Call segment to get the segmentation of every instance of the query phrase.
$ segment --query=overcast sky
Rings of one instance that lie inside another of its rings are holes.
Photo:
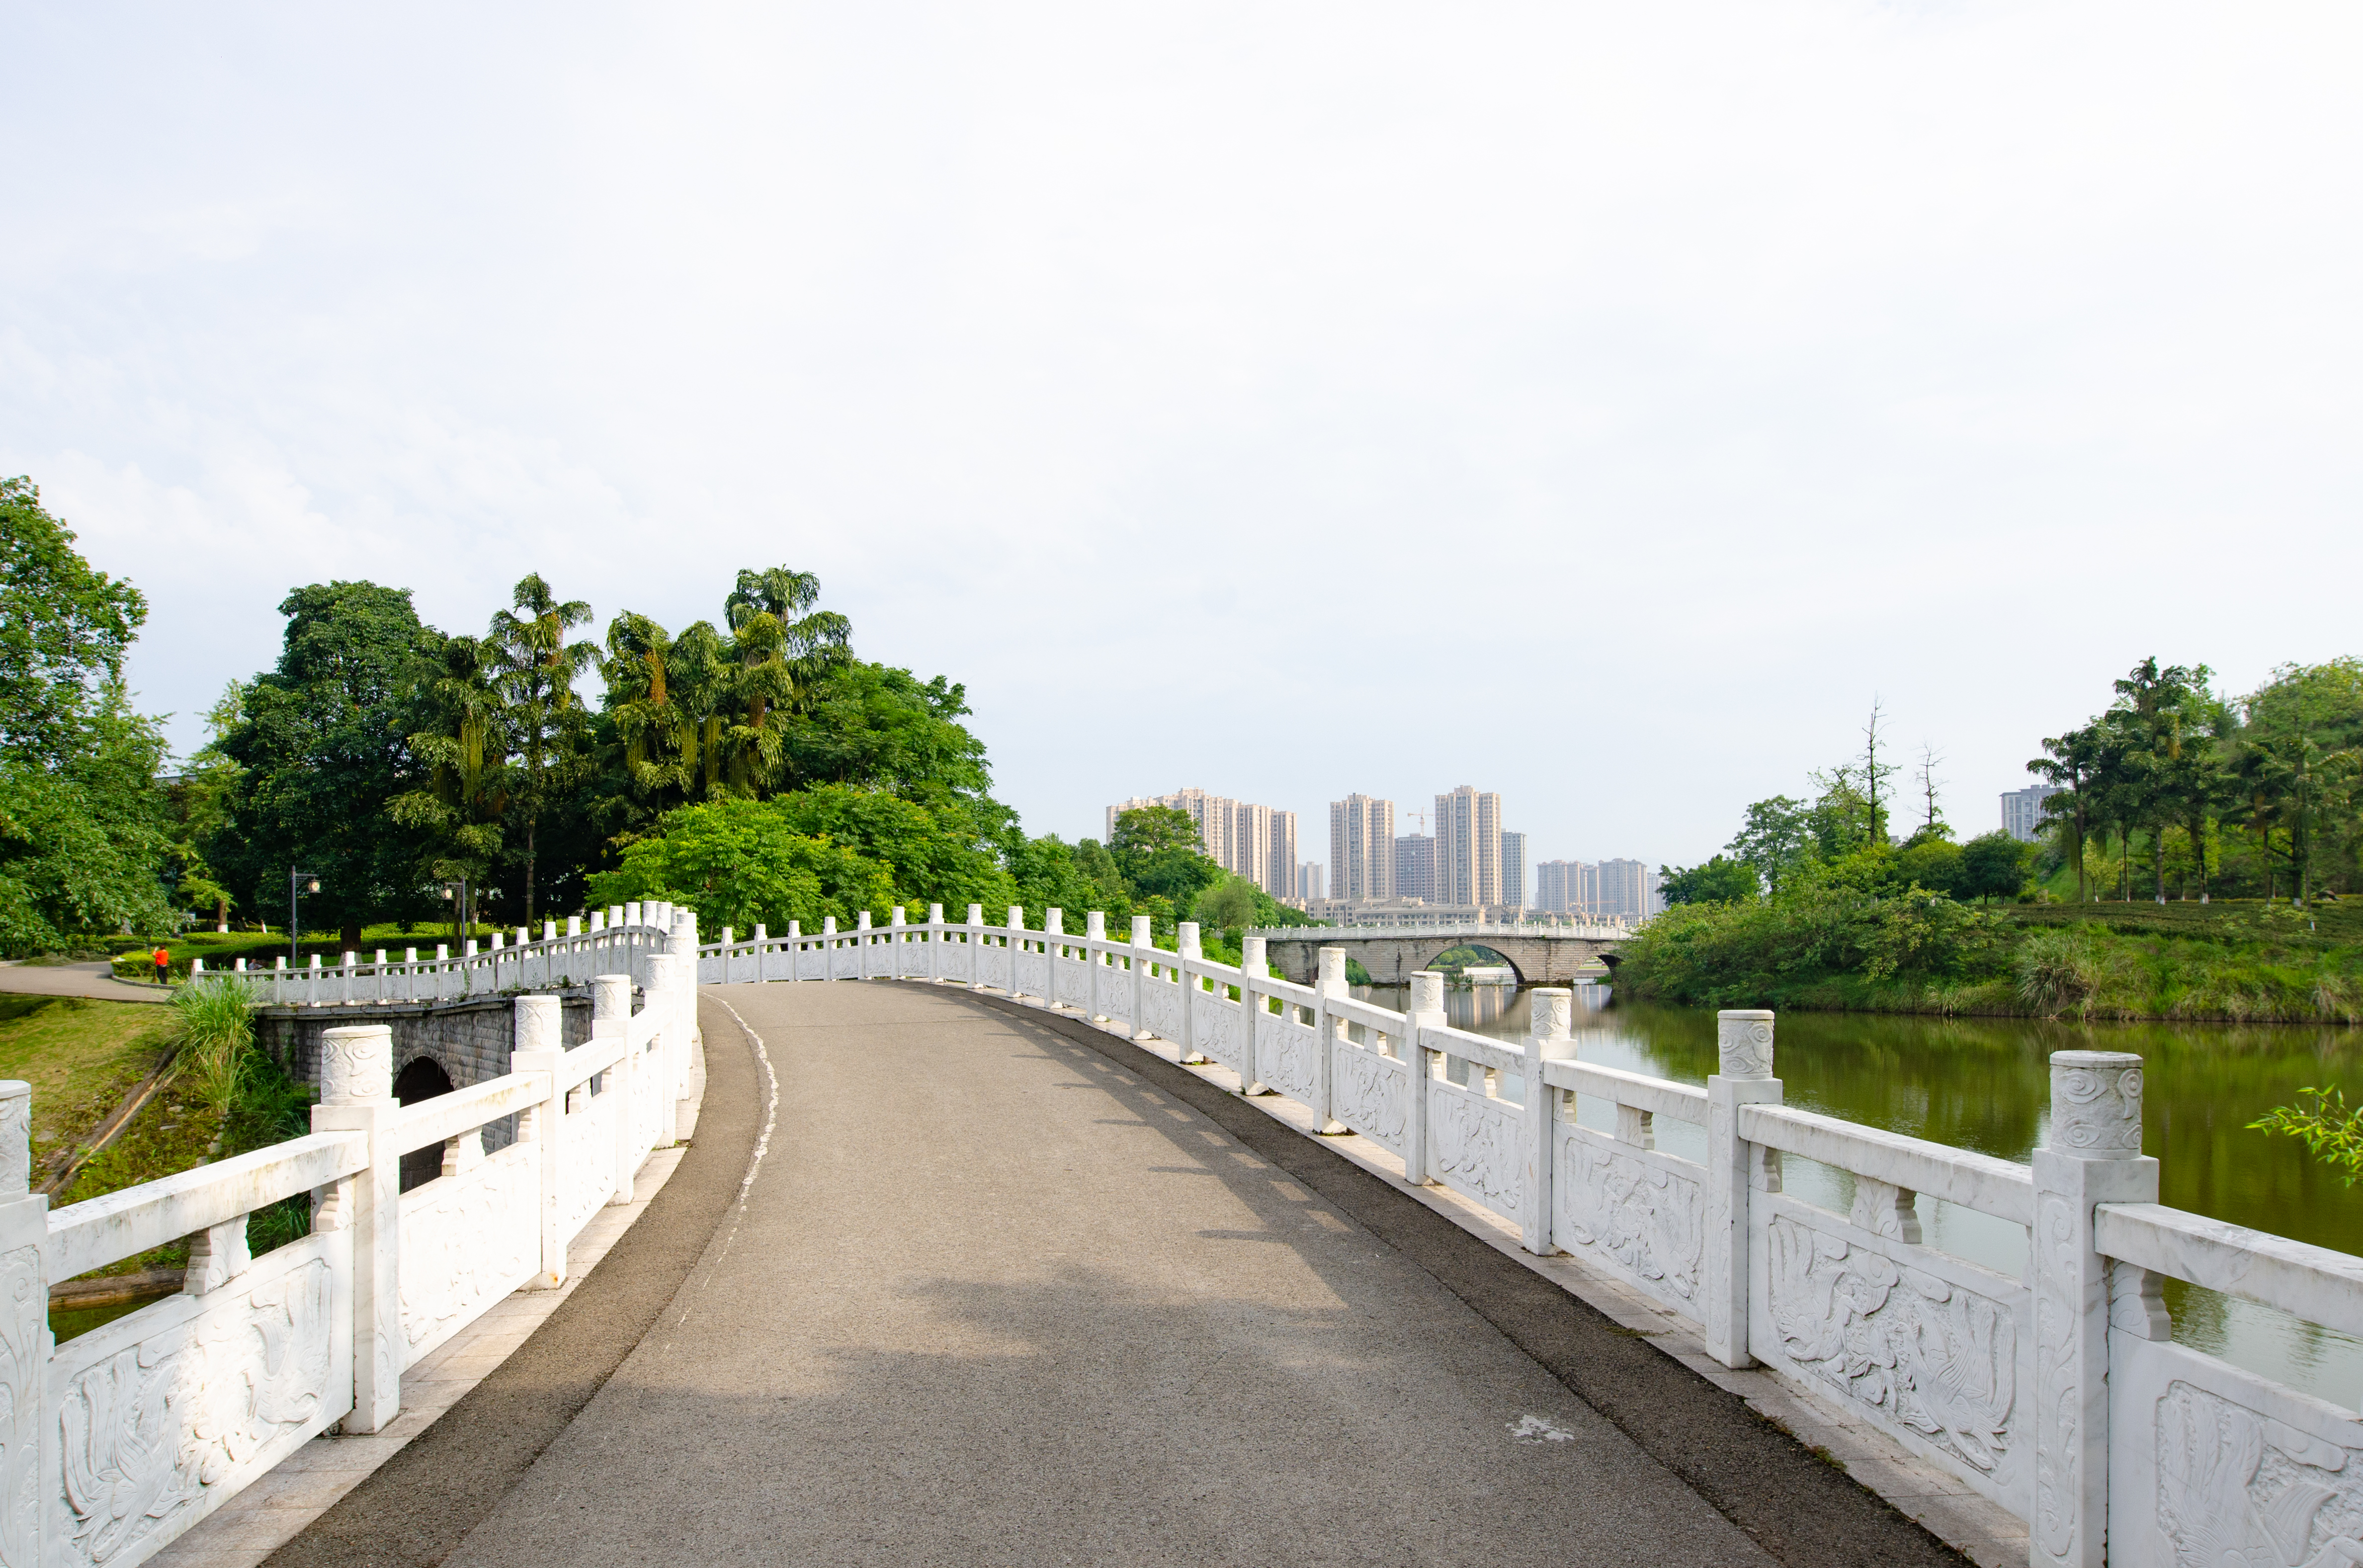
[[[1934,742],[1962,836],[1990,828],[2041,738],[2105,705],[2108,681],[2143,656],[2211,664],[2235,692],[2283,662],[2357,653],[2362,14],[2350,6],[1250,4],[863,5],[819,6],[6,6],[0,118],[0,473],[29,473],[99,566],[137,580],[154,607],[132,676],[184,750],[223,685],[271,665],[289,587],[340,576],[408,586],[434,624],[476,632],[523,573],[675,628],[714,616],[740,566],[815,570],[863,656],[965,682],[1004,796],[1037,832],[1097,835],[1107,801],[1193,785],[1301,812],[1304,856],[1326,860],[1326,801],[1357,790],[1415,809],[1460,782],[1502,791],[1536,858],[1703,858],[1730,836],[1742,807],[1852,750],[1876,695],[1903,749]]]

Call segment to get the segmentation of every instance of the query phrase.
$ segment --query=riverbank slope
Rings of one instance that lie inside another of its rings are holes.
[[[2283,902],[1971,905],[1918,891],[1882,898],[1824,888],[1790,900],[1675,906],[1650,922],[1626,946],[1615,975],[1621,992],[1644,999],[1691,1005],[1979,1016],[2244,1022],[2363,1022],[2363,906],[2326,903],[2301,910]]]

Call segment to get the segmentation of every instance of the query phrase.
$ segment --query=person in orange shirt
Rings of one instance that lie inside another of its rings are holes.
[[[161,985],[168,985],[171,955],[168,948],[161,944],[152,954],[157,983]]]

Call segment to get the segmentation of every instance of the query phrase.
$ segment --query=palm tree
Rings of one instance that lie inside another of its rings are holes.
[[[2080,904],[2087,900],[2085,847],[2096,778],[2102,765],[2104,745],[2096,725],[2089,725],[2058,737],[2045,738],[2041,744],[2047,756],[2027,762],[2027,770],[2055,787],[2056,792],[2044,798],[2045,810],[2072,825]]]
[[[743,569],[725,603],[725,619],[733,635],[727,656],[734,668],[727,686],[731,720],[719,729],[722,780],[732,793],[760,796],[778,787],[787,739],[783,726],[772,720],[775,712],[791,712],[828,669],[849,656],[849,620],[838,613],[815,610],[820,590],[816,575],[780,567],[760,572]]]
[[[480,886],[503,849],[503,824],[515,784],[507,704],[495,680],[492,650],[483,641],[463,635],[448,638],[442,651],[443,669],[426,693],[428,726],[407,737],[412,752],[430,768],[426,787],[397,796],[389,805],[395,821],[428,831],[437,845],[424,869],[432,880],[463,877]]]
[[[516,804],[524,823],[524,915],[530,927],[535,911],[538,821],[558,789],[570,781],[582,762],[588,718],[572,688],[577,679],[598,663],[598,648],[592,641],[567,642],[566,633],[592,619],[592,607],[583,601],[560,602],[538,573],[527,575],[515,586],[512,609],[494,613],[487,641],[492,650],[494,680],[507,702],[520,761]]]

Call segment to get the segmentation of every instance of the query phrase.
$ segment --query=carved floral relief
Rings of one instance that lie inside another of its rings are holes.
[[[1257,1021],[1262,1044],[1259,1058],[1271,1086],[1294,1099],[1309,1103],[1314,1097],[1317,1043],[1314,1031],[1284,1015],[1260,1014]]]
[[[1143,1009],[1143,1029],[1159,1038],[1180,1044],[1182,997],[1178,986],[1162,977],[1148,976],[1142,981]]]
[[[1441,1178],[1460,1183],[1481,1202],[1505,1216],[1519,1213],[1522,1183],[1521,1129],[1513,1106],[1431,1081],[1430,1124],[1435,1166]]]
[[[1869,1407],[2002,1485],[2014,1473],[2012,1419],[2015,1399],[2015,1323],[2009,1306],[1782,1215],[1769,1226],[1769,1309],[1785,1356],[1851,1403]]]
[[[1592,1249],[1603,1253],[1636,1276],[1660,1285],[1682,1300],[1695,1300],[1703,1254],[1703,1198],[1700,1186],[1656,1165],[1577,1136],[1562,1141],[1562,1178],[1555,1184],[1561,1211],[1553,1232],[1569,1250]]]
[[[65,1389],[60,1414],[68,1542],[51,1541],[50,1551],[93,1565],[139,1558],[149,1543],[172,1537],[204,1504],[206,1491],[280,1441],[300,1439],[319,1425],[330,1394],[333,1284],[328,1263],[316,1258],[239,1296],[223,1291],[198,1319],[117,1353],[78,1375]]]
[[[2313,1437],[2178,1379],[2155,1404],[2158,1524],[2175,1550],[2175,1568],[2320,1568],[2363,1563],[2363,1466],[2353,1463],[2358,1453]]]
[[[407,1365],[460,1323],[471,1320],[532,1275],[538,1263],[538,1169],[528,1148],[496,1157],[463,1175],[442,1182],[432,1201],[412,1209],[403,1216],[401,1309]]]
[[[38,1247],[27,1246],[0,1256],[0,1562],[10,1568],[34,1563],[39,1509],[40,1416],[43,1370],[48,1352],[45,1337],[47,1303]]]
[[[1408,1074],[1403,1064],[1340,1041],[1333,1046],[1332,1114],[1343,1124],[1394,1150],[1401,1151],[1406,1129],[1407,1112],[1403,1091]]]
[[[2036,1414],[2046,1439],[2036,1446],[2034,1532],[2038,1544],[2057,1557],[2067,1555],[2073,1542],[2080,1513],[2078,1460],[2080,1390],[2077,1379],[2077,1341],[2082,1320],[2078,1288],[2080,1241],[2076,1206],[2065,1194],[2038,1192],[2032,1245],[2039,1252],[2034,1268]]]
[[[1084,963],[1074,959],[1060,958],[1056,962],[1057,978],[1057,1000],[1062,1004],[1081,1008],[1087,1006],[1090,1001],[1091,977]]]

